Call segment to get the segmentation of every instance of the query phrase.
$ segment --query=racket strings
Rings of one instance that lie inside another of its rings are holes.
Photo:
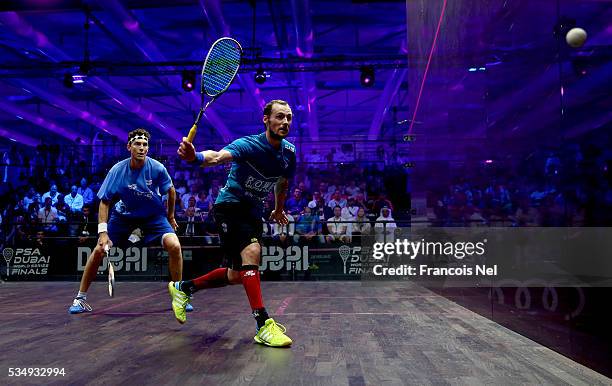
[[[202,73],[202,91],[211,96],[215,96],[225,91],[229,86],[237,73],[240,63],[242,51],[238,43],[231,39],[225,39],[219,41],[213,46],[204,66]]]

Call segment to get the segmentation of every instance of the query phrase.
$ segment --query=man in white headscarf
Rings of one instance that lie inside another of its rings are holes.
[[[393,217],[392,216],[390,207],[385,206],[380,209],[380,216],[376,219],[375,228],[376,242],[389,242],[393,243],[395,240],[395,230],[397,226]]]

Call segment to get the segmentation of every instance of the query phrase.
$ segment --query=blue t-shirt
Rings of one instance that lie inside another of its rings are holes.
[[[159,161],[146,157],[144,166],[139,169],[131,169],[130,164],[130,159],[123,160],[114,165],[107,175],[98,192],[97,196],[103,201],[119,200],[114,207],[114,211],[123,216],[131,218],[142,218],[165,214],[166,210],[162,202],[162,195],[166,193],[173,184],[171,179],[165,167]]]
[[[215,203],[242,202],[261,207],[268,194],[273,191],[279,177],[292,178],[295,173],[296,163],[296,149],[294,144],[282,139],[280,149],[276,149],[269,143],[264,133],[244,137],[234,141],[223,149],[231,153],[233,160],[231,168],[226,184],[220,191]]]

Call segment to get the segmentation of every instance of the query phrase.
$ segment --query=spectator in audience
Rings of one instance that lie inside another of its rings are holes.
[[[26,211],[27,217],[28,217],[32,219],[37,219],[38,217],[38,213],[42,205],[39,192],[38,194],[37,192],[34,197],[34,201],[30,203],[28,207],[27,208],[27,213]]]
[[[185,213],[188,209],[192,208],[195,214],[199,216],[200,214],[200,210],[197,206],[196,199],[195,197],[190,197],[187,203],[187,207],[185,209]]]
[[[318,186],[318,192],[320,193],[321,197],[325,198],[325,195],[328,193],[327,188],[327,184],[324,182],[320,182]]]
[[[27,211],[31,203],[33,203],[35,200],[36,193],[33,187],[30,187],[27,192],[22,201],[24,210]]]
[[[305,198],[310,196],[310,192],[307,183],[302,181],[298,183],[298,187],[302,193],[302,196]]]
[[[70,214],[70,210],[68,206],[66,204],[62,195],[59,195],[57,203],[55,205],[56,210],[57,208],[58,216],[58,221],[60,222],[66,222]]]
[[[35,236],[30,245],[31,245],[32,248],[38,248],[39,250],[44,249],[48,246],[48,243],[45,237],[45,231],[41,229],[38,229],[35,234]],[[45,251],[43,250],[39,252],[44,255]]]
[[[71,193],[64,197],[64,201],[68,208],[69,208],[69,212],[71,217],[75,217],[81,213],[84,203],[84,199],[82,195],[78,193],[77,185],[72,185],[71,189]]]
[[[209,195],[204,191],[200,191],[198,194],[198,199],[196,203],[196,208],[201,212],[209,212],[213,204],[211,200]]]
[[[390,200],[387,199],[386,194],[387,193],[381,192],[379,195],[378,199],[374,202],[373,207],[372,209],[374,213],[381,213],[381,208],[386,207],[391,210],[393,210],[393,206]]]
[[[356,183],[354,179],[349,180],[349,184],[345,189],[346,194],[350,197],[348,198],[355,197],[360,191],[360,189],[357,185],[356,187]]]
[[[214,206],[212,206],[208,213],[208,214],[204,220],[203,227],[204,240],[207,244],[219,245],[219,230],[214,219]]]
[[[367,213],[367,203],[366,203],[364,194],[361,192],[360,192],[356,194],[355,199],[355,204],[356,206],[364,208],[366,211]]]
[[[300,212],[308,203],[306,199],[302,194],[302,190],[298,188],[295,188],[292,196],[287,201],[285,205],[285,211],[293,215],[298,215]]]
[[[341,207],[339,208],[343,208],[345,207],[347,203],[346,199],[345,199],[341,196],[340,191],[336,190],[332,197],[328,202],[327,204],[330,208],[334,208],[337,206]]]
[[[46,231],[50,233],[56,233],[58,229],[57,224],[59,217],[58,210],[52,206],[52,199],[50,196],[46,196],[44,204],[44,207],[38,211],[38,222],[42,227]]]
[[[376,240],[378,242],[384,242],[386,243],[395,241],[395,230],[397,226],[394,219],[391,214],[391,209],[385,206],[381,208],[380,212],[380,216],[376,220],[375,226]]]
[[[185,226],[184,235],[187,236],[195,236],[201,234],[201,218],[197,213],[196,215],[195,206],[189,206],[185,211],[178,219],[185,222]],[[191,199],[196,200],[192,197]]]
[[[371,225],[368,218],[367,219],[365,208],[359,207],[357,214],[354,219],[352,226],[352,236],[356,236],[369,235],[371,232]]]
[[[368,196],[366,186],[366,182],[362,181],[363,182],[360,182],[358,186],[359,188],[359,193],[363,195],[364,200],[365,202],[368,198]]]
[[[357,215],[358,211],[360,207],[356,202],[357,201],[353,198],[349,198],[345,207],[342,208],[342,212],[341,214],[342,218],[349,220],[350,220],[354,219]]]
[[[175,186],[177,186],[176,192],[177,192],[178,197],[181,197],[188,192],[187,191],[185,180],[181,179],[177,179],[175,182]],[[177,206],[181,206],[180,202],[179,202]],[[179,201],[181,200],[176,200]]]
[[[77,235],[79,238],[79,243],[85,243],[90,236],[95,236],[97,233],[97,220],[91,212],[91,207],[88,205],[84,205],[82,210],[78,224],[78,228]]]
[[[346,243],[350,242],[350,235],[346,232],[348,232],[348,228],[347,223],[345,223],[341,216],[341,207],[337,205],[334,209],[334,216],[327,220],[327,226],[329,234],[325,239],[329,242],[342,242]]]
[[[328,217],[332,215],[331,210],[329,216],[325,216],[325,212],[324,211],[327,207],[323,198],[319,191],[315,191],[313,194],[313,199],[308,203],[308,207],[311,209],[313,215],[318,217],[319,219],[324,220]]]
[[[58,191],[57,185],[54,183],[52,183],[48,192],[44,193],[42,197],[42,198],[43,203],[48,196],[52,199],[52,205],[56,205],[57,202],[60,194]]]
[[[323,241],[321,233],[321,225],[318,216],[312,214],[312,210],[309,206],[305,206],[302,213],[297,220],[295,227],[294,241],[297,243],[301,241],[309,243],[314,240],[317,240],[322,243]]]
[[[83,205],[92,205],[94,201],[94,195],[95,197],[93,190],[89,187],[87,183],[87,180],[84,176],[80,181],[80,186],[78,187],[77,192],[79,194],[83,197]]]
[[[192,198],[197,202],[199,199],[198,194],[199,190],[199,186],[195,185],[191,185],[190,188],[189,192],[182,195],[181,198],[181,209],[184,210],[189,206],[188,201]],[[195,208],[195,203],[194,206]]]

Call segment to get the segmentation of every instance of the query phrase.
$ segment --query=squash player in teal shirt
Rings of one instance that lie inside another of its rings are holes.
[[[259,267],[261,256],[261,247],[258,240],[261,236],[263,202],[272,190],[275,195],[275,207],[271,214],[270,219],[284,225],[288,224],[288,220],[283,209],[287,193],[288,181],[295,174],[296,160],[296,147],[285,139],[289,133],[293,115],[290,107],[287,102],[280,100],[272,100],[264,107],[263,120],[265,132],[240,138],[219,151],[210,151],[196,152],[194,146],[184,137],[177,152],[182,159],[203,167],[215,166],[226,163],[233,162],[225,186],[221,189],[214,206],[215,221],[219,229],[222,248],[230,264],[228,268],[218,268],[196,279],[169,284],[169,289],[173,302],[173,310],[178,321],[184,323],[186,319],[185,307],[193,293],[200,289],[220,287],[235,284],[243,284],[252,310],[257,323],[257,332],[254,339],[257,343],[275,347],[289,346],[293,342],[285,333],[285,327],[275,322],[267,313],[263,303],[260,285]]]

